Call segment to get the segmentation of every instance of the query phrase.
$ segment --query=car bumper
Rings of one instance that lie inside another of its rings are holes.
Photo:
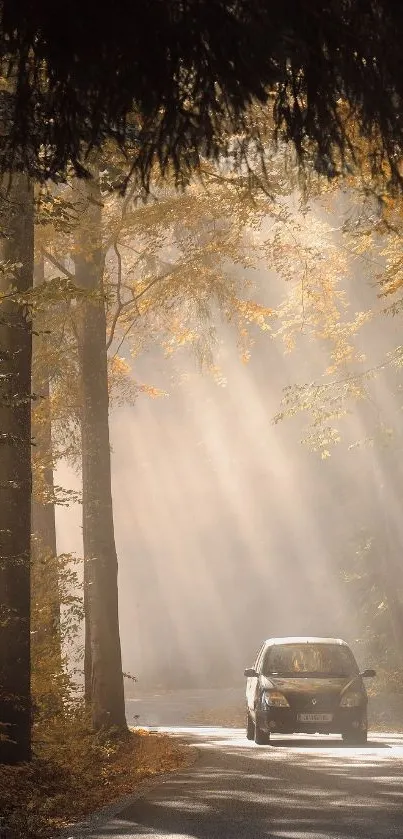
[[[299,720],[299,713],[305,712],[287,708],[277,708],[263,709],[256,712],[256,720],[259,727],[263,732],[280,733],[342,733],[367,729],[367,708],[362,706],[355,708],[338,708],[333,712],[331,721],[303,721]]]

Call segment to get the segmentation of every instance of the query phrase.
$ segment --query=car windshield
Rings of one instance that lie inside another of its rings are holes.
[[[265,655],[263,665],[263,675],[294,676],[317,676],[344,677],[356,675],[359,671],[353,655],[348,646],[325,644],[306,644],[298,644],[276,645],[269,648]]]

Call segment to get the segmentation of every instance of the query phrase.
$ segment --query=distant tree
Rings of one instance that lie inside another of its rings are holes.
[[[121,375],[123,362],[119,363],[119,347],[128,340],[136,354],[151,336],[175,347],[191,342],[206,360],[206,345],[198,339],[204,332],[209,336],[215,307],[223,314],[245,325],[249,322],[263,323],[269,312],[263,306],[239,299],[225,260],[246,260],[245,225],[249,216],[258,214],[258,204],[250,199],[248,212],[245,206],[249,189],[248,181],[214,178],[214,172],[205,172],[210,187],[200,185],[184,195],[160,186],[160,197],[142,205],[134,194],[123,199],[112,196],[104,177],[102,189],[99,175],[87,184],[77,182],[71,187],[79,220],[72,231],[53,237],[44,248],[45,260],[75,285],[78,295],[77,305],[71,313],[73,329],[77,342],[77,387],[68,385],[68,403],[75,405],[70,416],[80,427],[83,492],[84,596],[86,625],[86,696],[91,703],[95,728],[125,726],[122,673],[118,623],[117,564],[112,508],[108,414],[110,391],[118,384],[118,399],[137,390],[128,388]],[[72,255],[73,270],[68,269],[59,253],[64,251],[65,256]],[[122,382],[125,388],[123,396],[119,392]],[[108,349],[111,353],[108,377]],[[48,242],[45,230],[42,244]]]
[[[367,441],[373,445],[390,423],[376,397],[376,382],[382,381],[399,397],[403,352],[395,325],[401,317],[403,305],[401,294],[403,283],[402,269],[403,207],[401,196],[388,194],[367,166],[363,172],[364,179],[351,178],[347,180],[345,193],[325,188],[322,199],[319,192],[316,208],[322,213],[321,228],[327,228],[328,244],[317,238],[318,247],[311,249],[312,268],[309,272],[293,271],[283,304],[275,311],[281,323],[277,335],[282,337],[289,349],[300,347],[299,338],[307,337],[323,348],[322,364],[313,380],[289,385],[284,391],[282,404],[275,421],[303,414],[308,422],[305,440],[312,449],[320,451],[324,457],[329,456],[332,445],[342,439],[343,420],[347,437],[348,419],[352,412],[363,411],[362,404],[367,404],[366,415]],[[353,297],[359,282],[365,283],[368,289],[366,308],[351,315]],[[371,350],[372,341],[378,346],[377,335],[383,335],[382,348],[376,353]],[[367,338],[361,338],[366,328]]]
[[[386,671],[402,671],[401,647],[403,636],[403,579],[400,560],[401,531],[397,514],[402,490],[401,449],[401,380],[403,353],[399,335],[399,324],[402,312],[402,273],[403,209],[400,195],[391,196],[366,165],[360,178],[348,178],[345,193],[327,188],[316,204],[323,218],[333,221],[333,240],[327,259],[314,250],[309,254],[315,261],[308,272],[295,271],[278,312],[281,322],[278,333],[292,350],[296,345],[302,352],[300,338],[308,336],[321,351],[316,354],[316,370],[313,379],[287,385],[275,421],[301,416],[306,422],[302,440],[325,459],[329,458],[335,444],[341,444],[336,457],[346,457],[346,448],[361,476],[361,507],[356,510],[354,538],[360,529],[365,529],[365,538],[350,549],[344,568],[350,594],[363,618],[363,639],[373,653],[385,645],[381,658]],[[351,315],[352,302],[359,283],[367,285],[367,309]],[[336,299],[340,302],[336,319],[330,314]],[[350,498],[345,508],[350,509],[353,502]],[[345,475],[344,486],[350,485]]]
[[[60,624],[60,603],[57,558],[54,474],[50,396],[50,387],[51,371],[49,365],[49,354],[47,345],[49,341],[49,328],[45,329],[44,318],[33,314],[34,335],[33,346],[33,364],[32,387],[33,392],[32,421],[33,450],[32,454],[33,466],[32,517],[32,564],[36,563],[45,574],[48,599],[48,620],[43,622],[41,632],[51,640],[56,651],[55,660],[55,680],[62,668],[62,658]],[[44,262],[42,257],[36,264],[35,276],[36,284],[44,284]],[[31,598],[35,601],[36,591],[31,584]],[[46,326],[50,325],[48,315]]]

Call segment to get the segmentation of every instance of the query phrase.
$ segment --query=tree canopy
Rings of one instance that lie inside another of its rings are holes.
[[[275,4],[262,0],[150,0],[139,9],[138,4],[118,0],[112,7],[89,0],[18,2],[3,0],[0,5],[0,70],[9,83],[3,86],[0,170],[22,169],[38,178],[61,178],[71,163],[78,174],[85,174],[85,158],[90,149],[113,137],[127,149],[129,166],[146,183],[156,160],[163,169],[172,164],[180,176],[198,167],[201,156],[218,156],[234,133],[248,137],[247,112],[252,100],[267,102],[267,116],[280,134],[294,144],[301,162],[308,151],[316,156],[318,167],[332,175],[348,158],[354,160],[354,140],[349,129],[349,116],[354,116],[361,132],[377,142],[372,164],[378,172],[385,161],[393,182],[399,182],[399,149],[402,144],[402,107],[403,79],[400,41],[403,13],[401,6],[380,0],[335,0],[325,3],[314,0],[294,0],[286,4]]]

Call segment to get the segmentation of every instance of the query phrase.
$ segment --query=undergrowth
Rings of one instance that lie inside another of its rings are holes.
[[[132,792],[139,782],[154,775],[178,768],[187,761],[186,750],[165,735],[153,734],[141,730],[105,735],[92,733],[84,714],[64,721],[55,720],[54,725],[37,733],[34,745],[34,757],[31,763],[17,766],[0,766],[0,809],[2,830],[7,839],[53,839],[60,828],[79,821],[91,812]]]

